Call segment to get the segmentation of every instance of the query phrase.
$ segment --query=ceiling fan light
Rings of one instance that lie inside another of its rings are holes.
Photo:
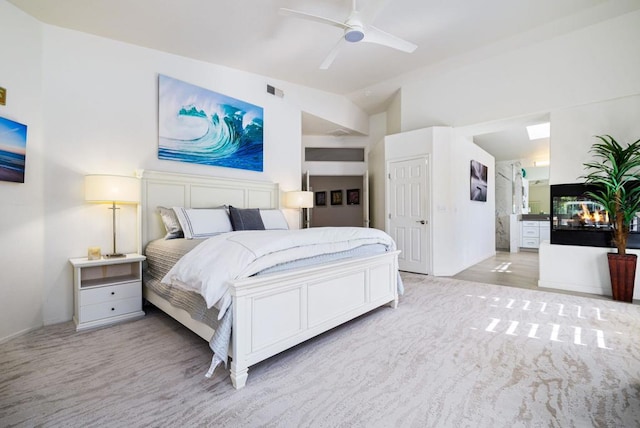
[[[358,29],[349,29],[345,31],[344,37],[346,41],[353,43],[361,41],[364,37],[364,33],[362,30]]]

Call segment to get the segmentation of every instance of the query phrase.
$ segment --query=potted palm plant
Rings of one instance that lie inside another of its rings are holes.
[[[613,228],[612,237],[617,253],[607,253],[608,258],[613,300],[632,302],[637,258],[636,254],[626,254],[627,242],[631,223],[640,209],[640,188],[638,184],[640,179],[640,139],[624,147],[609,135],[595,136],[600,140],[593,144],[590,150],[596,160],[584,164],[585,169],[590,173],[582,177],[587,185],[591,185],[593,190],[585,194],[602,205],[608,214]]]

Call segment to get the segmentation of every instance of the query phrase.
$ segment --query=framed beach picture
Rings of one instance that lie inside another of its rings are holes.
[[[237,99],[160,74],[159,81],[158,159],[161,159],[256,171],[263,171],[263,108]]]
[[[474,201],[481,201],[486,202],[487,198],[487,183],[488,167],[477,161],[471,160],[470,169],[470,199]]]
[[[315,206],[326,206],[326,200],[327,192],[325,191],[318,191],[316,192],[315,193]]]
[[[342,190],[334,190],[332,191],[331,192],[331,205],[342,205],[343,203],[343,194]]]
[[[0,117],[0,181],[24,183],[25,179],[26,144],[27,132],[27,126],[23,124],[4,118]]]

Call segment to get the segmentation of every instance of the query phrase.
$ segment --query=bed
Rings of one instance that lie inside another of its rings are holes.
[[[166,313],[209,342],[214,354],[208,376],[220,361],[225,365],[230,357],[230,376],[234,387],[238,389],[245,386],[250,366],[385,304],[397,308],[400,283],[397,262],[398,253],[395,249],[383,251],[354,250],[347,258],[333,259],[305,266],[294,266],[288,270],[275,269],[255,275],[224,281],[228,289],[229,305],[221,317],[220,308],[209,307],[204,296],[185,290],[176,290],[161,282],[161,277],[188,253],[195,254],[194,248],[205,247],[195,239],[169,240],[171,248],[162,242],[167,232],[158,211],[159,207],[183,207],[188,210],[227,206],[241,208],[259,208],[261,212],[280,208],[280,190],[277,184],[259,181],[228,179],[151,171],[144,171],[142,178],[142,198],[140,214],[141,243],[150,258],[164,261],[164,270],[145,269],[143,277],[143,294],[146,300]],[[278,236],[286,231],[264,231]],[[202,240],[208,245],[215,238]]]

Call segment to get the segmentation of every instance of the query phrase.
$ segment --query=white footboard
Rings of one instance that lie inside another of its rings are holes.
[[[397,306],[397,251],[359,259],[336,262],[321,266],[239,280],[231,284],[233,317],[231,379],[235,388],[241,388],[245,385],[248,374],[248,367],[293,346],[380,306],[390,303],[393,307]]]

